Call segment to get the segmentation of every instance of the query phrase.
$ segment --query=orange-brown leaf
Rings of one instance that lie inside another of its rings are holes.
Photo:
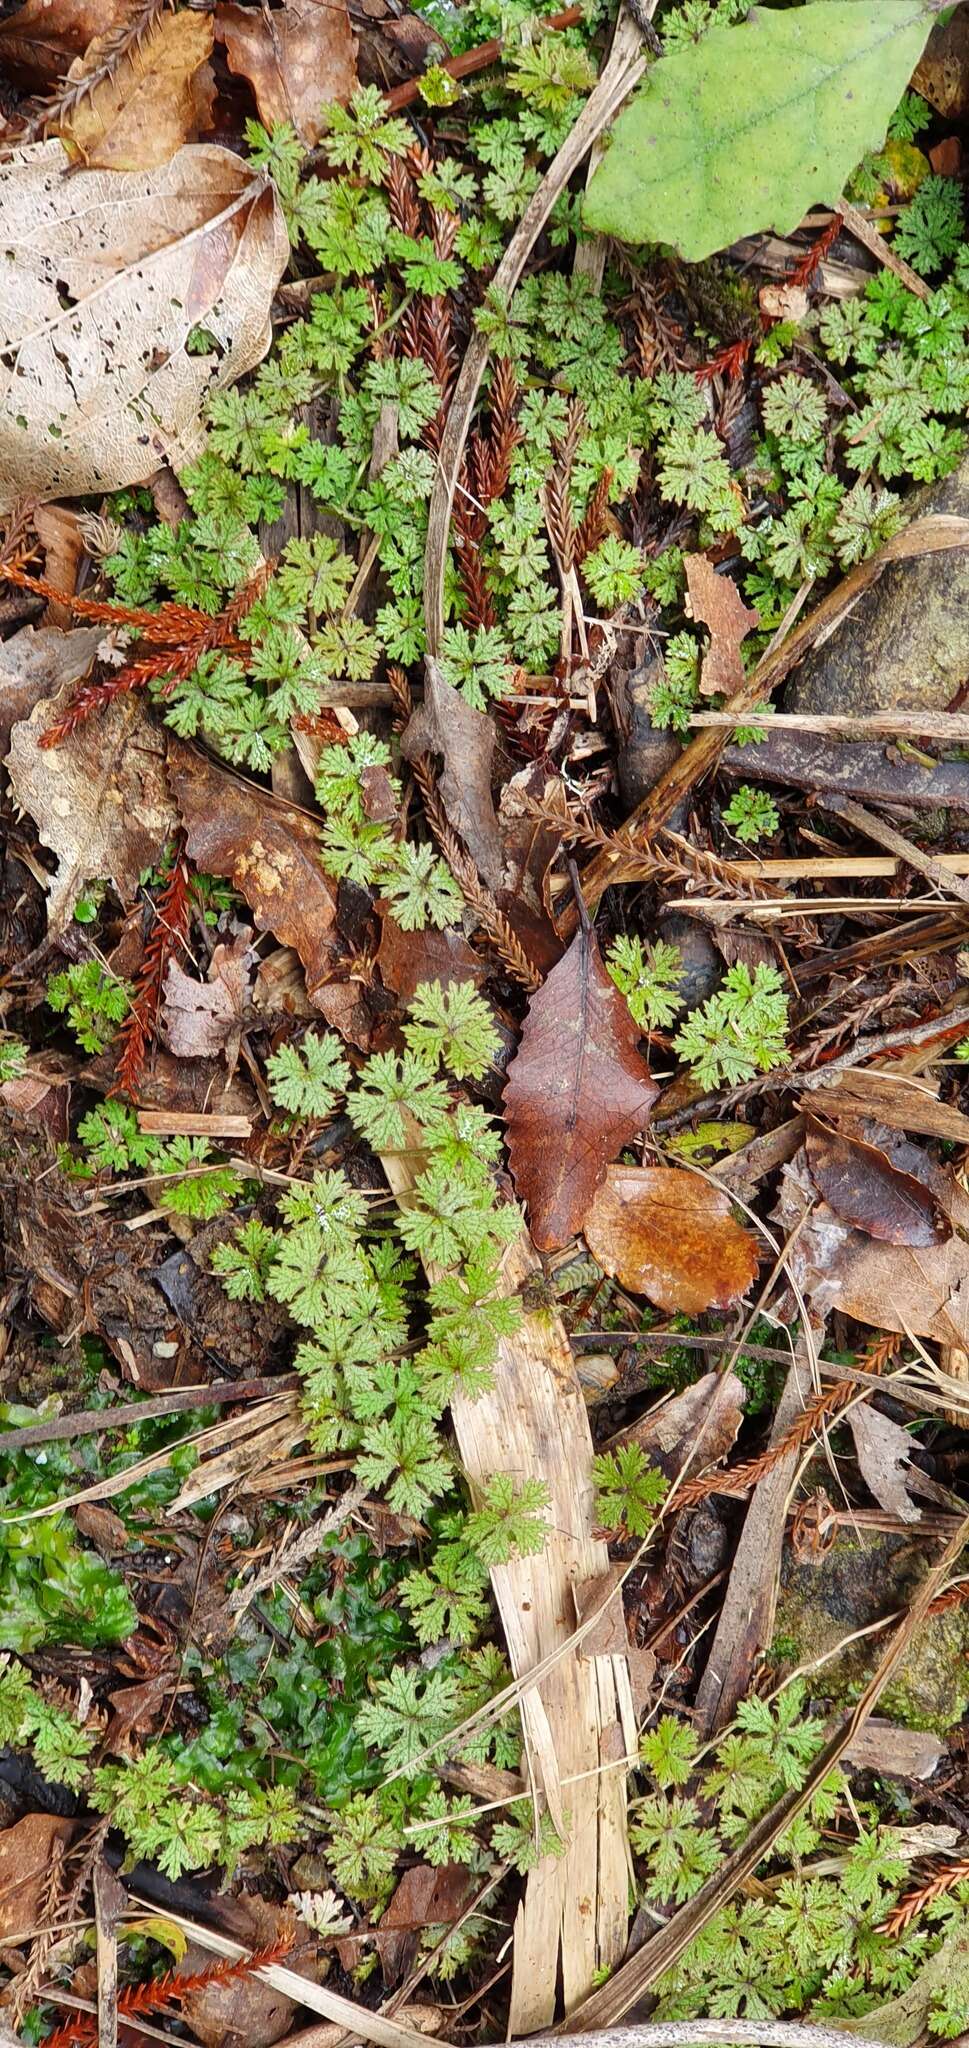
[[[517,1191],[527,1205],[533,1240],[542,1251],[566,1245],[580,1229],[610,1159],[645,1126],[658,1090],[638,1050],[638,1033],[626,1004],[606,973],[592,929],[582,929],[529,1004],[518,1052],[510,1065],[504,1099],[509,1158]]]
[[[758,1260],[756,1239],[734,1220],[729,1195],[681,1169],[611,1167],[585,1220],[584,1233],[591,1252],[605,1271],[634,1293],[641,1293],[667,1311],[696,1315],[712,1307],[724,1308],[744,1294],[756,1276]]]
[[[68,74],[69,85],[90,76],[98,81],[73,107],[56,129],[72,162],[89,168],[125,171],[155,168],[168,162],[180,147],[211,127],[215,88],[208,61],[214,42],[212,18],[187,9],[162,15],[116,67],[106,65],[112,37],[96,37]]]
[[[693,617],[709,629],[712,641],[702,660],[700,684],[701,693],[709,696],[721,691],[729,696],[740,688],[745,676],[740,650],[743,639],[759,622],[757,611],[746,607],[737,586],[728,574],[719,575],[705,555],[695,554],[684,557],[687,584]]]

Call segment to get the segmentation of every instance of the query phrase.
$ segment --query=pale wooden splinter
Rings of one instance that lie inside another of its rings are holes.
[[[515,1925],[510,2033],[527,2034],[553,2021],[559,1982],[566,2014],[591,1990],[597,1969],[615,1967],[626,1945],[629,1872],[626,1826],[626,1771],[621,1762],[635,1738],[635,1719],[625,1658],[582,1655],[581,1645],[568,1649],[534,1687],[520,1701],[528,1774],[569,1839],[563,1858],[546,1857],[529,1876]],[[576,1591],[607,1572],[608,1548],[592,1536],[592,1438],[570,1348],[559,1316],[545,1310],[525,1317],[516,1336],[502,1340],[492,1390],[474,1401],[458,1393],[450,1409],[464,1468],[472,1487],[500,1472],[543,1481],[549,1493],[548,1534],[542,1553],[493,1569],[491,1577],[513,1672],[519,1680],[567,1642],[577,1627]],[[540,1269],[524,1234],[502,1262],[505,1292],[513,1293]],[[388,1155],[382,1163],[394,1194],[407,1194],[420,1167],[412,1155]]]

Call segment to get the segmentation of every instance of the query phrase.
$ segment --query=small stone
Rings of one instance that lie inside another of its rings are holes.
[[[893,709],[944,709],[969,672],[969,551],[958,548],[910,557],[889,565],[822,645],[800,663],[785,694],[784,709],[800,713],[854,715]],[[916,518],[938,515],[969,516],[969,458],[967,454],[947,478],[906,502],[906,511]]]
[[[679,993],[686,1008],[692,1009],[706,1001],[719,985],[723,972],[723,961],[706,931],[697,921],[682,913],[669,912],[660,915],[657,928],[659,937],[679,949],[683,966],[683,978],[680,983]]]

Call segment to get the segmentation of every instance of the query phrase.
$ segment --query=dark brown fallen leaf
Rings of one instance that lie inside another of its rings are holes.
[[[851,1430],[860,1471],[873,1497],[884,1510],[904,1522],[918,1522],[922,1513],[910,1498],[907,1481],[910,1470],[911,1440],[899,1424],[864,1401],[848,1411],[847,1420]]]
[[[928,1189],[918,1180],[895,1167],[883,1151],[855,1137],[835,1131],[808,1116],[806,1132],[806,1155],[812,1178],[831,1209],[845,1222],[876,1240],[897,1246],[922,1247],[944,1243],[951,1235],[952,1227]]]
[[[125,1523],[112,1509],[95,1502],[81,1502],[74,1512],[75,1523],[82,1536],[93,1545],[102,1557],[110,1559],[119,1555],[128,1548],[129,1536]]]
[[[187,9],[157,15],[148,32],[134,44],[120,64],[104,66],[105,47],[111,37],[97,36],[70,68],[67,82],[78,84],[89,75],[99,80],[77,103],[55,130],[72,161],[89,169],[124,171],[150,169],[167,163],[180,147],[212,127],[216,87],[208,61],[214,45],[212,16]]]
[[[949,119],[969,112],[969,19],[961,9],[956,9],[949,20],[937,24],[933,27],[926,48],[913,76],[912,85],[940,114]]]
[[[509,1160],[518,1194],[527,1204],[533,1241],[543,1251],[567,1245],[581,1228],[608,1165],[623,1145],[645,1128],[658,1089],[638,1051],[639,1034],[625,1002],[605,970],[591,926],[582,926],[568,949],[529,1004],[517,1053],[509,1067],[504,1099]]]
[[[239,1114],[253,1122],[260,1114],[258,1099],[251,1084],[237,1073],[228,1079],[221,1060],[176,1058],[161,1047],[152,1050],[139,1084],[139,1103],[141,1108],[188,1114],[207,1113],[217,1092],[219,1114]],[[110,1048],[107,1053],[85,1063],[80,1078],[101,1093],[109,1093],[117,1078],[117,1052]]]
[[[0,62],[7,80],[31,91],[53,86],[64,76],[74,58],[81,56],[95,36],[103,35],[124,20],[128,11],[125,0],[28,0],[0,23]]]
[[[231,2041],[244,2042],[247,2048],[270,2048],[291,2031],[298,2008],[294,2001],[257,1976],[249,1973],[199,1987],[182,1998],[180,2014],[204,2048],[223,2048]],[[296,1930],[295,1916],[289,1907],[277,1907],[253,1893],[231,1901],[232,1935],[252,1949],[267,1948]],[[313,1979],[317,1973],[304,1929],[299,1944],[285,1957],[286,1968]],[[180,1973],[190,1975],[212,1967],[212,1954],[190,1940],[184,1956],[177,1966]]]
[[[583,1230],[590,1249],[604,1270],[631,1291],[644,1294],[664,1310],[696,1315],[711,1307],[726,1307],[745,1293],[756,1277],[758,1258],[756,1239],[735,1221],[729,1196],[692,1173],[673,1168],[636,1168],[617,1166],[610,1168],[587,1214]]]
[[[549,883],[549,867],[562,846],[562,829],[535,815],[534,803],[548,799],[553,789],[561,788],[560,778],[548,776],[540,764],[534,763],[511,778],[502,788],[497,819],[503,842],[504,866],[501,886],[496,892],[496,901],[540,972],[548,972],[562,955],[563,945],[552,918]]]
[[[379,1955],[385,1983],[390,1987],[401,1979],[415,1950],[417,1933],[427,1927],[449,1925],[457,1919],[467,1901],[473,1881],[467,1867],[452,1863],[436,1868],[426,1864],[418,1864],[405,1871],[387,1907],[381,1915],[379,1928],[373,1938]]]
[[[719,575],[705,554],[686,554],[684,562],[690,606],[694,619],[707,626],[711,636],[709,647],[703,655],[699,688],[708,697],[722,691],[731,697],[744,681],[744,666],[739,652],[744,638],[758,623],[758,613],[745,605],[736,584],[729,574]]]
[[[229,69],[251,83],[260,119],[267,128],[284,121],[291,125],[307,148],[316,144],[322,131],[325,103],[348,100],[357,85],[354,42],[346,0],[286,0],[284,5],[273,10],[238,4],[238,0],[223,0],[216,13],[215,32],[225,48]]]
[[[436,930],[430,927],[418,933],[404,933],[390,915],[384,915],[377,961],[384,984],[405,1001],[409,1001],[420,982],[435,980],[445,986],[457,982],[467,982],[477,987],[486,979],[487,969],[459,932],[450,929]]]
[[[6,764],[16,801],[32,816],[43,844],[55,852],[59,860],[48,893],[48,928],[54,934],[65,926],[85,880],[109,877],[125,904],[134,901],[142,871],[154,863],[174,824],[174,810],[165,775],[165,736],[141,699],[132,693],[115,699],[100,718],[82,725],[58,748],[41,749],[38,740],[64,708],[74,685],[67,685],[56,697],[40,699],[27,720],[13,726]]]
[[[56,1144],[69,1140],[73,1082],[76,1066],[65,1057],[62,1068],[59,1055],[50,1052],[42,1056],[42,1065],[30,1068],[21,1076],[0,1085],[0,1101],[12,1119],[15,1129],[19,1123],[42,1131]]]
[[[188,854],[202,871],[229,878],[252,908],[257,925],[297,951],[305,970],[311,1001],[333,970],[339,954],[335,934],[336,901],[334,890],[320,862],[320,829],[305,813],[232,775],[182,743],[169,741],[169,768],[172,790],[186,830]]]
[[[473,708],[445,679],[437,663],[428,657],[425,667],[424,703],[413,712],[399,742],[405,758],[412,761],[427,753],[444,758],[438,787],[449,823],[468,848],[484,881],[494,889],[502,879],[503,853],[491,791],[491,769],[496,736],[493,720]]]
[[[0,1939],[13,1941],[34,1931],[39,1923],[42,1902],[47,1893],[56,1859],[61,1858],[75,1831],[75,1822],[43,1813],[30,1813],[15,1825],[0,1832]]]

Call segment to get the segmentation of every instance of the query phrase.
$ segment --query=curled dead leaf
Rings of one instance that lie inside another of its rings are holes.
[[[259,362],[269,346],[271,297],[288,258],[289,244],[275,188],[265,172],[255,172],[230,150],[208,145],[186,146],[156,170],[128,172],[82,169],[65,178],[69,158],[57,140],[19,150],[0,166],[0,245],[12,254],[0,316],[0,511],[28,494],[42,499],[107,490],[144,481],[166,458],[179,467],[195,451],[202,400]],[[200,324],[214,335],[217,353],[190,354],[185,344]]]
[[[178,1057],[211,1057],[225,1051],[230,1077],[237,1062],[244,1019],[251,997],[252,977],[249,936],[243,933],[230,944],[219,944],[213,952],[208,979],[203,983],[190,978],[174,960],[170,962],[165,987],[164,1022],[169,1048]]]
[[[509,1068],[504,1100],[509,1159],[517,1191],[527,1204],[533,1241],[542,1251],[567,1244],[582,1226],[607,1165],[624,1144],[645,1127],[658,1090],[638,1050],[639,1035],[626,1004],[605,970],[591,926],[583,927],[530,1002],[518,1051]]]
[[[922,1247],[944,1243],[952,1234],[952,1226],[925,1184],[894,1166],[884,1151],[857,1138],[839,1133],[809,1116],[806,1134],[806,1154],[812,1178],[831,1209],[844,1221],[880,1241],[899,1246]]]
[[[680,1169],[611,1167],[585,1218],[584,1232],[589,1248],[604,1270],[632,1292],[644,1294],[663,1309],[695,1315],[713,1307],[726,1307],[745,1293],[756,1277],[758,1258],[756,1239],[735,1220],[728,1195],[694,1175]]]
[[[491,791],[491,769],[496,737],[494,721],[471,706],[445,678],[438,664],[430,658],[426,659],[424,703],[413,712],[401,737],[401,751],[410,762],[428,753],[444,758],[438,786],[448,821],[467,846],[484,880],[493,888],[502,876],[503,853]]]
[[[38,628],[24,627],[0,647],[0,752],[7,753],[14,725],[27,720],[40,698],[51,700],[61,691],[73,693],[74,686],[89,674],[104,633],[100,626],[80,627],[64,633],[50,625]]]
[[[943,1345],[969,1348],[969,1199],[951,1173],[933,1165],[915,1145],[901,1139],[892,1145],[892,1161],[924,1182],[954,1226],[946,1242],[915,1248],[885,1244],[843,1222],[818,1194],[802,1148],[782,1170],[776,1215],[785,1236],[793,1236],[787,1265],[805,1300],[816,1331],[820,1331],[833,1308],[879,1330],[934,1339]]]
[[[911,1441],[904,1428],[866,1402],[849,1409],[847,1418],[852,1434],[860,1471],[872,1495],[883,1509],[906,1523],[921,1520],[921,1512],[911,1499],[908,1482],[912,1472],[910,1457]]]

